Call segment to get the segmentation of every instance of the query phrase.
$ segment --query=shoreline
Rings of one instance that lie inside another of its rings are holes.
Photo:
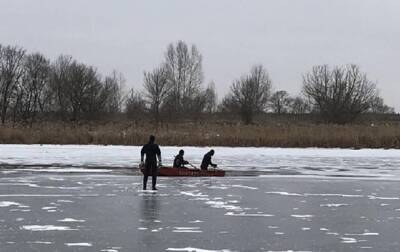
[[[160,146],[160,148],[197,148],[229,148],[236,149],[241,148],[252,149],[250,148],[259,149],[271,149],[294,150],[343,150],[356,151],[375,150],[400,151],[400,147],[385,148],[387,147],[364,147],[360,148],[356,147],[333,147],[315,146],[301,147],[279,146],[245,146],[239,145],[235,146],[225,145],[163,145],[158,143]],[[147,142],[143,142],[143,144],[132,145],[128,144],[98,144],[90,143],[86,144],[66,143],[68,144],[60,143],[52,143],[48,144],[48,143],[43,144],[39,143],[0,143],[0,146],[54,146],[77,147],[137,147],[141,147]]]

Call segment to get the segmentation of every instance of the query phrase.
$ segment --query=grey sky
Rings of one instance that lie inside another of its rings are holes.
[[[0,43],[23,46],[31,52],[38,51],[53,59],[60,54],[70,54],[75,58],[88,64],[96,66],[103,75],[115,69],[123,73],[129,85],[140,89],[144,70],[150,70],[161,62],[165,50],[168,43],[180,40],[196,44],[203,56],[203,64],[206,83],[214,79],[220,98],[225,94],[233,80],[249,70],[252,65],[261,63],[268,69],[276,89],[284,89],[295,95],[300,91],[302,74],[317,64],[336,64],[357,63],[369,75],[370,79],[378,81],[378,86],[387,103],[400,111],[400,101],[397,97],[400,92],[399,72],[400,68],[400,0],[249,0],[245,1],[223,0],[162,0],[158,1],[146,0],[141,1],[121,0],[0,0]]]

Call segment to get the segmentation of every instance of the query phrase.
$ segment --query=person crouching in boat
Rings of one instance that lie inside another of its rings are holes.
[[[175,158],[173,164],[173,168],[187,168],[183,165],[189,164],[189,162],[185,160],[184,159],[184,150],[180,150],[178,154]]]
[[[217,165],[212,163],[211,159],[214,154],[215,153],[213,149],[209,151],[209,152],[204,155],[201,165],[201,170],[207,170],[209,165],[210,165],[214,168],[218,167],[217,166]]]

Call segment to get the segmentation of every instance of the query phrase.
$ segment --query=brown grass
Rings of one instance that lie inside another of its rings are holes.
[[[149,123],[113,122],[103,123],[91,123],[82,124],[44,123],[36,124],[32,127],[16,126],[0,126],[0,143],[5,144],[102,144],[125,145],[140,145],[146,142],[149,134],[157,135],[157,142],[163,145],[214,146],[260,146],[283,147],[329,147],[352,148],[400,148],[400,124],[380,124],[375,126],[365,125],[351,125],[343,126],[305,123],[289,124],[272,123],[260,125],[242,125],[234,123],[194,123],[164,124],[157,127]]]

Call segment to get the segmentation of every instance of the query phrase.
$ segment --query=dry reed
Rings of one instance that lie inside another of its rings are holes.
[[[14,127],[5,125],[0,126],[0,143],[5,144],[87,144],[140,145],[146,142],[149,134],[155,134],[159,143],[163,145],[210,146],[256,146],[285,147],[326,147],[355,148],[400,148],[400,128],[399,124],[361,125],[347,125],[343,126],[305,123],[301,124],[284,124],[272,123],[260,125],[244,125],[232,123],[192,123],[164,124],[157,126],[147,123],[114,122],[102,123],[97,122],[84,124],[42,123],[30,127],[18,126]]]

